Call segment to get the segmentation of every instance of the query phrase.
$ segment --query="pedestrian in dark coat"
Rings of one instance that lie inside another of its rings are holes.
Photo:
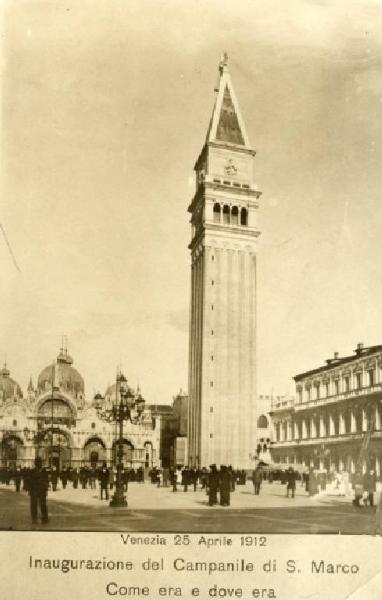
[[[78,488],[79,475],[78,468],[74,468],[72,474],[72,476],[73,488],[76,489]]]
[[[374,506],[374,494],[376,491],[376,476],[374,470],[369,470],[364,474],[363,479],[363,488],[365,493],[366,491],[367,496],[364,501],[364,505],[370,504],[370,506]]]
[[[61,472],[60,476],[62,484],[63,489],[66,489],[67,484],[69,476],[69,472],[67,467],[64,467]]]
[[[103,465],[99,472],[100,492],[101,499],[102,501],[104,494],[107,501],[109,498],[109,493],[108,489],[110,477],[110,473],[108,468],[107,467],[106,463],[103,463]]]
[[[52,490],[55,491],[57,490],[58,476],[58,474],[57,467],[54,466],[52,467],[51,476]]]
[[[208,472],[206,468],[204,466],[201,471],[200,479],[201,481],[201,489],[206,489],[208,484]]]
[[[30,471],[28,478],[28,486],[30,497],[30,508],[32,523],[38,523],[38,509],[40,509],[42,523],[48,523],[48,513],[46,500],[49,485],[47,472],[42,467],[42,460],[40,457],[36,457],[35,462],[35,468]]]
[[[210,471],[208,479],[208,486],[209,506],[215,506],[218,502],[217,498],[217,494],[219,487],[219,474],[215,464],[210,466]]]
[[[231,491],[235,491],[236,481],[236,475],[231,465],[229,465],[227,469],[228,472],[230,476],[231,484]]]
[[[286,494],[288,498],[289,496],[289,492],[291,492],[291,495],[293,499],[295,497],[296,481],[297,474],[296,473],[293,469],[294,468],[290,466],[286,472],[286,480],[287,484],[286,489]]]
[[[261,485],[263,478],[263,472],[261,467],[257,466],[253,472],[252,479],[254,487],[254,494],[259,496],[260,492]]]
[[[190,483],[190,472],[188,468],[186,467],[185,466],[182,472],[182,484],[184,488],[184,492],[187,492],[188,490],[188,486]]]
[[[19,466],[17,466],[14,473],[14,480],[15,484],[16,492],[20,492],[21,482],[22,478],[22,474],[21,467]]]
[[[220,471],[219,478],[220,500],[220,506],[230,506],[230,496],[232,485],[232,476],[229,470],[226,466],[222,465]]]
[[[197,483],[198,477],[196,469],[191,468],[189,471],[189,476],[190,482],[193,486],[194,491],[196,491],[197,487]]]
[[[359,507],[361,507],[360,502],[363,496],[364,487],[363,486],[363,477],[359,470],[354,474],[352,484],[354,491],[355,496],[353,501],[353,505]]]
[[[168,483],[170,479],[170,471],[168,467],[164,467],[163,470],[163,487],[168,487]]]

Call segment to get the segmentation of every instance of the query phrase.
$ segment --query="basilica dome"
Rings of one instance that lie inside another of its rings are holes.
[[[118,393],[118,400],[116,395],[117,384],[115,383],[108,387],[105,393],[104,400],[103,404],[105,408],[109,409],[115,404],[120,402],[120,393]],[[119,384],[118,382],[119,389],[123,389],[125,393],[128,392],[132,398],[136,398],[140,397],[139,385],[136,391],[128,384],[126,379],[122,373],[119,376]]]
[[[20,387],[18,383],[13,380],[10,376],[10,371],[8,370],[6,364],[0,371],[0,403],[5,402],[10,399],[18,398],[22,398],[23,395]]]
[[[53,389],[62,391],[62,393],[67,394],[71,396],[82,404],[84,400],[84,380],[77,370],[73,366],[73,359],[68,353],[66,349],[61,349],[59,354],[55,363],[46,367],[39,375],[37,385],[37,390],[39,394],[44,393]]]

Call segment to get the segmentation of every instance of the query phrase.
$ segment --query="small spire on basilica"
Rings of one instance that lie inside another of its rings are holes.
[[[27,389],[28,392],[33,392],[34,390],[32,379],[32,376],[30,376],[30,377]]]
[[[7,366],[7,362],[6,357],[5,357],[3,365],[3,369],[1,371],[1,375],[4,377],[9,377],[10,373],[10,372]]]

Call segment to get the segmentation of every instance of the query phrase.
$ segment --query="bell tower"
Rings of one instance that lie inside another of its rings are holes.
[[[188,456],[190,465],[204,467],[214,463],[230,465],[236,468],[249,468],[256,443],[256,251],[259,232],[257,225],[258,199],[261,193],[257,191],[254,181],[254,151],[251,147],[230,78],[227,55],[219,63],[219,76],[214,107],[205,143],[195,165],[196,191],[188,210],[191,214],[192,237],[189,246],[191,253],[191,301],[190,306]]]

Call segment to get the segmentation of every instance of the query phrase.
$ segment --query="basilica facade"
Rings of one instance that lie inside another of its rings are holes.
[[[84,379],[73,365],[73,359],[63,347],[54,362],[43,369],[38,377],[36,387],[30,382],[25,396],[18,384],[11,378],[11,374],[6,365],[0,372],[0,451],[1,466],[32,466],[36,456],[40,456],[45,466],[54,465],[59,468],[64,465],[79,466],[83,465],[94,466],[100,465],[105,461],[109,464],[115,463],[117,455],[117,424],[113,421],[112,408],[118,402],[117,384],[108,387],[104,395],[98,394],[90,401],[86,400]],[[149,468],[159,465],[160,433],[161,429],[160,416],[153,416],[152,410],[144,405],[138,423],[124,422],[123,451],[124,466],[132,468],[144,467]],[[139,390],[129,390],[134,397],[139,396]]]

